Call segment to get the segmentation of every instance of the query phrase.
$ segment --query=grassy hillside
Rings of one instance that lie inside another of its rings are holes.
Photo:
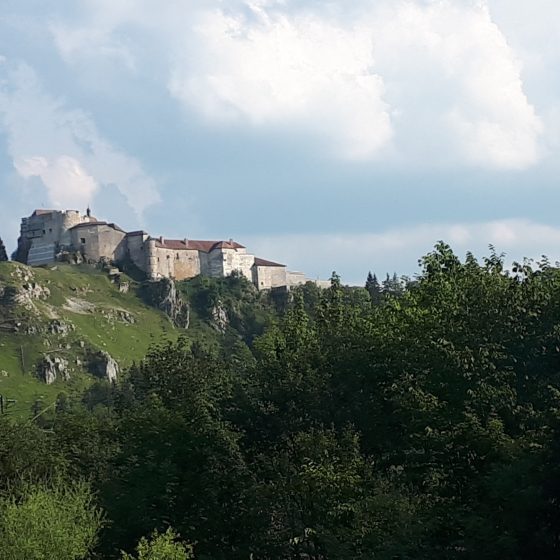
[[[0,301],[0,394],[17,401],[11,410],[22,413],[28,411],[36,400],[52,401],[61,390],[70,393],[83,390],[94,379],[84,371],[87,354],[98,350],[107,351],[124,368],[143,357],[151,344],[167,339],[177,338],[178,332],[163,313],[147,305],[138,297],[135,283],[129,278],[122,278],[131,285],[128,293],[122,293],[106,273],[92,267],[61,265],[48,269],[27,267],[18,263],[4,262],[0,264],[0,293],[4,290],[4,297]],[[58,380],[49,386],[37,379],[37,365],[44,355],[59,356],[69,361],[70,377],[68,381]],[[18,301],[14,303],[14,294]]]
[[[144,357],[150,347],[165,340],[173,340],[182,335],[191,341],[199,341],[209,351],[222,352],[229,356],[247,350],[247,346],[275,319],[286,302],[286,294],[259,293],[246,279],[235,276],[221,279],[201,277],[176,284],[178,297],[187,305],[188,329],[177,328],[157,306],[166,291],[165,281],[158,284],[138,282],[123,274],[118,283],[106,271],[87,265],[80,266],[61,264],[45,268],[31,268],[15,262],[1,262],[0,267],[0,395],[17,402],[10,407],[11,414],[28,415],[37,401],[41,401],[40,408],[54,402],[60,392],[77,395],[96,380],[91,371],[91,356],[101,351],[106,352],[117,361],[122,370]],[[58,379],[49,386],[38,378],[38,365],[46,356],[66,360],[69,379]]]

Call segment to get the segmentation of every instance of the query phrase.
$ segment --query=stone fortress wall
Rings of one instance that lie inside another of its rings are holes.
[[[248,252],[244,246],[232,240],[223,241],[154,238],[144,231],[126,232],[115,224],[97,220],[88,209],[85,216],[74,210],[61,211],[39,209],[30,216],[22,219],[20,237],[18,241],[18,254],[21,260],[32,266],[54,263],[62,251],[79,252],[87,261],[96,262],[106,260],[117,263],[129,259],[151,279],[168,278],[182,280],[201,275],[213,277],[225,277],[235,273],[243,275],[260,290],[276,288],[288,288],[305,283],[308,279],[301,273],[288,271],[285,265],[259,258]]]

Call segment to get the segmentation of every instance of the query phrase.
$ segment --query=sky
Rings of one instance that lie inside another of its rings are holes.
[[[482,259],[491,244],[510,261],[547,255],[552,262],[560,259],[560,72],[560,3],[555,0],[162,0],[2,0],[0,7],[0,234],[11,251],[15,248],[20,219],[39,207],[85,210],[89,204],[96,217],[168,238],[235,239],[263,258],[279,261],[314,278],[327,278],[336,270],[348,284],[362,284],[368,272],[413,275],[419,272],[418,260],[443,239],[462,257],[469,250]]]

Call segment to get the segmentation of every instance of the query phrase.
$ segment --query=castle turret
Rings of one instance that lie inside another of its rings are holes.
[[[158,278],[158,267],[156,249],[156,240],[152,238],[148,238],[147,242],[146,263],[146,272],[150,280],[154,280]]]
[[[71,245],[71,237],[69,230],[73,227],[82,223],[82,218],[79,211],[72,210],[68,210],[64,212],[56,213],[57,221],[60,220],[60,226],[54,229],[57,233],[57,238],[56,240],[61,247],[66,247]]]

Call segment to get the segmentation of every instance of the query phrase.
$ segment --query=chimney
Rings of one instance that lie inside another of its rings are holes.
[[[164,242],[164,240],[162,236],[159,237],[159,241],[162,245]]]
[[[183,241],[185,245],[187,248],[188,246],[188,239],[186,238],[185,237]]]

